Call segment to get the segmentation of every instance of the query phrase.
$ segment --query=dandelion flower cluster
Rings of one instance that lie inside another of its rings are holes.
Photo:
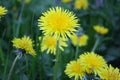
[[[75,9],[86,9],[84,10],[88,9],[89,5],[88,0],[75,0],[75,1],[74,5]]]
[[[28,53],[33,56],[35,56],[36,55],[34,49],[33,48],[33,44],[31,43],[33,43],[31,39],[30,38],[30,37],[25,36],[21,38],[15,38],[12,40],[13,46],[19,49],[25,50],[26,52],[27,53]]]
[[[93,28],[97,33],[102,35],[107,34],[109,30],[107,30],[109,29],[99,25],[94,25],[96,26],[93,26]]]
[[[97,74],[100,69],[106,67],[107,66],[106,62],[103,58],[103,57],[98,55],[93,52],[89,52],[85,53],[81,55],[80,54],[79,60],[81,64],[84,69],[88,74],[93,73]]]
[[[67,3],[71,2],[71,0],[62,0],[63,3]]]
[[[70,61],[70,63],[68,63],[66,67],[65,72],[70,78],[75,77],[75,80],[78,80],[80,78],[81,80],[84,74],[82,67],[77,59],[77,61],[73,60],[75,61]]]
[[[114,68],[110,65],[111,66],[101,69],[100,72],[98,74],[102,80],[120,80],[120,72],[118,68]]]
[[[88,37],[85,33],[83,36],[82,34],[79,38],[77,35],[73,35],[71,38],[73,45],[77,46],[78,44],[81,48],[81,46],[86,46],[87,45]]]
[[[7,13],[7,9],[4,7],[0,6],[0,18],[6,14]]]
[[[91,73],[96,74],[98,74],[100,71],[102,69],[106,67],[107,67],[107,65],[105,61],[102,56],[100,56],[96,54],[93,52],[88,52],[86,53],[85,53],[81,55],[80,56],[75,62],[75,60],[71,61],[70,60],[70,64],[69,62],[66,67],[65,72],[70,78],[73,77],[75,77],[75,80],[78,80],[79,76],[81,80],[85,75],[86,73],[89,74],[93,74]]]
[[[56,55],[56,52],[57,40],[55,37],[50,36],[47,36],[43,37],[43,39],[41,45],[41,50],[43,51],[47,50],[47,53],[54,53],[52,54]],[[58,45],[61,50],[64,51],[63,47],[67,47],[67,43],[66,45],[65,40],[59,39],[58,42],[59,42]]]
[[[69,37],[77,31],[76,28],[79,27],[78,20],[73,13],[60,7],[54,7],[56,8],[51,8],[47,11],[43,13],[43,14],[38,20],[38,25],[40,28],[40,30],[42,30],[45,36],[46,35],[49,36],[47,35],[53,36],[57,38],[60,38],[67,39],[67,37]]]

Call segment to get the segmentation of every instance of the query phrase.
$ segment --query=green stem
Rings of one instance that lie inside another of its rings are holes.
[[[44,76],[43,69],[43,54],[40,52],[42,52],[40,46],[41,48],[41,44],[43,40],[43,35],[41,35],[41,37],[38,41],[39,45],[38,46],[38,52],[42,54],[38,55],[42,57],[41,58],[38,66],[40,67],[39,70],[40,76],[41,74],[40,80],[43,80],[43,74]]]
[[[96,39],[96,41],[93,47],[91,52],[94,52],[99,44],[100,40],[100,36],[97,36]]]
[[[79,39],[77,42],[75,55],[75,59],[79,58],[78,57],[79,50],[79,46],[80,36]]]
[[[56,60],[54,68],[54,73],[53,80],[57,80],[57,75],[58,67],[59,55],[59,41],[57,40],[56,53]]]
[[[22,54],[23,53],[18,53],[16,57],[13,62],[12,67],[11,65],[10,71],[8,75],[8,79],[6,80],[10,80],[12,73],[12,72],[17,61],[17,60],[21,58]]]
[[[79,50],[79,45],[77,45],[76,48],[75,59],[77,59]]]

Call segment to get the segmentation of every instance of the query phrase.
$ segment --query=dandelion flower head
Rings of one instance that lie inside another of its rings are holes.
[[[57,39],[54,37],[50,36],[47,36],[43,37],[43,39],[41,45],[41,50],[43,51],[47,50],[47,53],[54,53],[52,54],[56,55],[56,51],[57,43]],[[67,47],[67,45],[65,41],[65,40],[60,39],[58,40],[59,44],[58,42],[58,48],[59,46],[60,50],[64,51],[63,47]]]
[[[7,9],[4,7],[0,6],[0,18],[6,14],[7,14]]]
[[[65,72],[65,74],[69,76],[69,78],[75,77],[75,80],[78,80],[79,78],[82,79],[82,78],[84,74],[84,73],[79,61],[77,60],[78,61],[73,60],[75,61],[70,61],[70,63],[68,63],[64,72]]]
[[[31,39],[30,38],[30,37],[25,36],[21,38],[15,38],[12,40],[13,46],[19,49],[25,50],[26,52],[27,53],[33,56],[37,55],[35,54],[35,50],[33,48],[33,43]]]
[[[88,9],[89,5],[88,0],[75,0],[75,1],[74,5],[75,9],[84,9],[84,10]]]
[[[67,39],[67,37],[69,37],[77,31],[76,28],[79,27],[78,20],[73,13],[60,7],[54,7],[56,8],[51,8],[47,11],[43,13],[43,14],[38,20],[38,25],[40,28],[40,30],[42,30],[44,34],[44,35],[48,35],[53,36],[57,38],[62,38]]]
[[[102,56],[98,55],[93,52],[88,52],[86,53],[85,53],[81,55],[80,54],[79,60],[84,69],[86,73],[91,74],[89,73],[93,73],[97,74],[99,70],[100,69],[107,66],[106,62],[105,61]]]
[[[120,70],[118,68],[114,68],[110,65],[111,66],[101,69],[100,72],[98,74],[102,80],[120,80]]]
[[[78,44],[81,48],[81,46],[86,46],[87,45],[88,37],[86,34],[81,35],[79,38],[77,35],[73,35],[71,38],[71,42],[72,40],[73,45],[77,46]]]
[[[109,29],[99,25],[95,25],[93,28],[97,33],[102,35],[107,34],[109,30],[107,30]]]

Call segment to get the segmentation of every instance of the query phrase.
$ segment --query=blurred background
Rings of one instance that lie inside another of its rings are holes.
[[[79,19],[79,23],[81,24],[82,33],[84,33],[88,35],[89,36],[89,40],[87,46],[83,47],[81,47],[79,53],[82,53],[86,51],[91,51],[96,39],[95,38],[96,33],[93,29],[94,24],[95,25],[102,25],[109,29],[109,30],[108,34],[103,36],[103,39],[99,45],[95,52],[103,56],[108,63],[115,67],[116,67],[120,68],[120,0],[88,0],[90,6],[86,9],[75,9],[74,5],[75,1],[76,0],[71,0],[70,2],[66,2],[59,0],[0,0],[0,6],[5,6],[8,11],[7,15],[6,15],[0,19],[0,80],[6,80],[9,71],[13,61],[16,56],[15,49],[12,45],[12,42],[11,42],[14,37],[21,37],[25,35],[27,35],[31,37],[34,41],[35,45],[34,47],[36,51],[37,55],[37,57],[33,57],[29,55],[25,55],[19,60],[15,66],[12,76],[12,80],[52,80],[54,63],[55,56],[51,54],[42,53],[41,54],[40,49],[37,45],[39,42],[38,37],[42,35],[40,29],[39,31],[38,23],[38,19],[42,14],[44,12],[50,8],[53,7],[57,6],[61,6],[62,8],[67,9],[74,12]],[[68,45],[69,45],[65,50],[64,52],[61,52],[61,61],[59,65],[58,76],[59,80],[69,80],[69,78],[65,75],[64,71],[66,64],[70,61],[74,59],[75,50],[75,46],[71,45],[71,41],[68,41]]]

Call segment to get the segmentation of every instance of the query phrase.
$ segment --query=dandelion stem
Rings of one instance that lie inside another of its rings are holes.
[[[98,36],[97,35],[96,40],[91,52],[94,52],[99,44],[100,40],[100,36]]]
[[[77,59],[78,56],[79,46],[78,44],[76,47],[75,59]]]
[[[80,37],[79,40],[77,42],[75,55],[75,59],[77,59],[79,50],[79,43]]]
[[[23,53],[18,53],[16,57],[13,62],[12,67],[11,65],[10,71],[8,75],[8,79],[6,80],[10,80],[12,73],[12,72],[17,61],[17,60],[21,58],[22,54]]]
[[[57,40],[56,53],[56,60],[54,68],[54,73],[53,80],[57,80],[57,75],[58,67],[59,55],[59,41]]]

